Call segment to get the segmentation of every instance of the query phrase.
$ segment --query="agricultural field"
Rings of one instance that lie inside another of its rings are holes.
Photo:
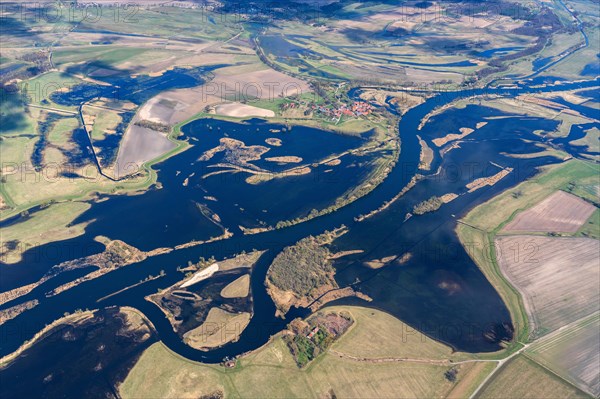
[[[589,398],[589,395],[575,387],[525,356],[520,355],[509,361],[488,381],[484,387],[475,397],[476,399],[515,398],[526,398],[530,399],[549,398]]]
[[[505,7],[512,10],[504,15],[495,14],[493,10],[467,6],[438,3],[431,7],[418,7],[413,5],[359,4],[351,3],[340,7],[330,14],[323,14],[318,24],[309,25],[291,21],[285,21],[265,31],[258,42],[266,59],[275,66],[294,73],[328,79],[346,79],[367,80],[372,82],[401,81],[407,84],[429,84],[433,82],[460,83],[465,77],[480,73],[489,65],[488,53],[493,53],[495,48],[504,48],[510,54],[515,54],[526,48],[534,46],[534,39],[525,28],[527,21],[519,18],[518,6],[505,3]]]
[[[114,7],[114,2],[90,2],[85,0],[80,3],[92,3],[90,8],[74,11],[72,16],[55,7],[49,7],[47,12],[57,17],[51,18],[36,18],[35,12],[40,10],[32,6],[23,11],[24,18],[18,13],[22,10],[15,6],[5,8],[7,22],[13,26],[12,32],[6,32],[6,47],[14,51],[18,48],[26,49],[36,46],[53,45],[80,51],[86,46],[95,46],[111,50],[113,46],[137,40],[148,40],[165,45],[160,39],[166,37],[196,38],[198,42],[209,40],[225,40],[237,32],[236,26],[239,21],[239,17],[214,12],[207,8],[158,7],[143,7],[144,2],[132,1],[128,7]],[[96,8],[97,3],[103,3],[101,11]],[[27,2],[17,1],[14,4]],[[189,29],[193,25],[197,29]],[[58,37],[61,41],[56,43]],[[116,58],[123,57],[119,54]],[[77,29],[73,29],[74,24]]]
[[[598,253],[600,253],[600,241],[588,238],[550,237],[515,235],[513,236],[499,236],[496,240],[496,255],[501,271],[511,283],[522,295],[532,327],[532,337],[538,337],[600,310],[600,292],[597,285],[600,280],[600,270],[598,266]]]
[[[365,343],[362,339],[378,332],[373,326],[382,327],[387,331],[401,331],[406,327],[400,321],[378,310],[356,307],[331,307],[326,311],[347,311],[355,321],[351,329],[334,342],[329,349],[305,369],[299,369],[280,335],[275,336],[268,344],[257,350],[240,358],[232,369],[217,365],[210,365],[186,361],[170,352],[160,343],[151,346],[141,357],[119,389],[123,398],[154,396],[169,398],[197,397],[219,392],[226,397],[333,397],[387,397],[391,398],[446,397],[466,397],[489,370],[492,363],[466,363],[453,366],[443,359],[452,349],[431,340],[422,341],[409,339],[402,350],[385,357],[380,348],[399,345],[397,337],[386,333],[376,336],[382,339],[378,347],[370,346],[357,354],[353,349],[361,346]],[[457,369],[456,382],[451,382],[443,375],[452,368]],[[155,368],[158,361],[163,367]]]
[[[226,40],[240,32],[236,21],[216,20],[216,15],[207,10],[173,8],[175,7],[150,9],[133,5],[128,11],[112,6],[98,10],[92,5],[97,15],[89,19],[90,8],[74,10],[70,17],[76,23],[70,24],[65,13],[51,4],[26,4],[22,6],[16,3],[3,6],[3,19],[12,29],[3,31],[3,42],[2,55],[3,63],[19,62],[24,66],[35,65],[37,76],[30,76],[33,70],[15,69],[1,77],[2,83],[18,81],[17,87],[26,97],[26,108],[15,114],[27,116],[36,107],[77,111],[75,106],[55,103],[51,95],[56,92],[67,91],[82,83],[106,85],[107,83],[97,79],[119,75],[160,74],[176,66],[191,66],[204,63],[211,58],[202,52],[216,43],[210,40]],[[36,15],[44,5],[58,16],[50,21]],[[179,30],[187,37],[198,37],[198,43],[192,44],[183,38],[179,41],[171,36]],[[206,23],[200,29],[187,29],[188,24],[201,16]],[[223,62],[213,55],[215,63]],[[236,56],[224,54],[224,58],[231,58]],[[166,41],[162,38],[169,36],[171,40]]]
[[[27,105],[31,107],[33,106],[61,110],[76,111],[76,107],[67,105],[59,104],[53,101],[51,97],[52,93],[62,90],[66,90],[83,82],[80,78],[55,70],[37,76],[31,79],[20,82],[19,87],[20,91],[25,94]]]
[[[592,216],[588,220],[581,228],[577,233],[577,236],[588,237],[598,239],[600,239],[600,209],[596,209]]]
[[[597,176],[600,171],[599,167],[589,162],[577,160],[571,160],[560,164],[543,168],[539,174],[512,189],[505,191],[487,202],[473,209],[462,219],[462,223],[458,224],[456,231],[461,241],[469,254],[495,287],[509,308],[515,329],[516,337],[523,341],[528,341],[530,333],[528,315],[520,294],[505,277],[500,269],[495,258],[494,246],[494,239],[501,230],[518,212],[528,209],[544,200],[558,190],[565,190],[590,199],[594,197],[594,192],[587,189],[597,183]],[[527,248],[521,248],[521,252],[526,255]]]
[[[221,398],[357,398],[586,397],[599,394],[600,255],[600,101],[598,97],[600,26],[596,0],[470,0],[442,1],[280,0],[239,3],[233,0],[186,0],[171,2],[84,0],[41,3],[11,0],[0,6],[0,218],[1,334],[0,395],[3,399],[30,397]],[[447,176],[454,162],[487,167],[471,178]],[[440,253],[453,244],[459,256],[456,262]],[[56,258],[36,256],[35,249],[61,252]],[[89,251],[83,258],[61,248],[71,246]],[[506,191],[467,212],[468,208],[509,186]],[[452,226],[475,265],[465,255],[452,232]]]
[[[559,11],[560,15],[563,20],[572,20],[572,17],[567,14],[565,8],[576,14],[578,19],[582,22],[582,28],[587,37],[588,45],[580,48],[569,56],[542,72],[542,75],[551,76],[562,76],[568,79],[579,79],[583,76],[597,76],[599,71],[598,66],[597,50],[600,45],[600,17],[597,12],[597,5],[594,1],[588,0],[574,0],[567,2],[561,2],[554,0],[549,2],[555,11]],[[574,46],[579,46],[585,42],[578,31],[579,37],[579,44],[574,44],[575,38],[569,41]]]
[[[502,228],[511,218],[516,211],[523,211],[534,206],[548,197],[558,190],[565,190],[583,198],[592,199],[596,193],[591,186],[597,183],[597,177],[600,172],[600,166],[593,163],[579,160],[570,160],[566,162],[542,168],[540,173],[523,183],[498,195],[484,204],[473,209],[465,216],[464,221],[485,231],[491,232],[498,228]]]
[[[262,82],[278,82],[281,86],[295,87],[304,95],[311,91],[306,82],[280,72],[285,71],[303,77],[316,78],[305,70],[322,71],[324,79],[336,72],[345,77],[366,73],[376,78],[401,77],[408,82],[418,82],[423,79],[458,82],[485,67],[487,60],[482,54],[496,46],[505,47],[516,40],[526,47],[532,43],[532,36],[512,32],[526,25],[525,20],[498,15],[493,18],[477,13],[470,19],[464,17],[463,9],[399,7],[349,4],[313,25],[284,20],[262,34],[259,43],[264,52],[257,55],[252,48],[251,32],[241,32],[239,18],[207,8],[152,7],[135,9],[135,19],[129,20],[109,6],[94,21],[82,20],[73,30],[64,19],[44,27],[43,21],[26,19],[20,29],[34,35],[34,43],[51,45],[51,65],[45,65],[40,75],[21,81],[21,87],[34,96],[28,102],[37,106],[74,110],[73,106],[56,104],[51,96],[53,92],[67,90],[83,82],[100,84],[115,76],[160,76],[172,68],[200,65],[217,67],[210,85],[200,89],[181,89],[160,94],[139,109],[118,151],[94,148],[101,163],[112,163],[115,153],[118,170],[107,169],[103,172],[110,177],[121,177],[164,154],[171,154],[181,149],[158,132],[137,126],[137,122],[148,120],[164,124],[170,128],[197,115],[207,107],[226,101],[220,108],[224,115],[249,116],[239,103],[255,97],[264,103],[254,105],[312,123],[302,112],[280,112],[281,90],[266,99],[267,88],[262,87],[263,95],[254,93],[255,84]],[[19,185],[8,175],[2,203],[11,206],[10,215],[49,199],[84,196],[93,191],[108,192],[149,186],[154,178],[151,174],[142,174],[119,185],[99,175],[92,184],[81,180],[71,184],[41,181],[32,197],[30,184]],[[47,59],[48,53],[35,53],[31,47],[31,39],[24,40],[24,34],[9,35],[2,56],[9,62],[24,59]],[[2,148],[26,148],[15,153],[26,154],[36,145],[35,110],[18,125],[30,125],[28,136],[3,140]],[[120,140],[110,135],[121,115],[108,112],[91,132],[93,140],[107,145]],[[306,63],[306,67],[289,67],[290,60],[273,53],[273,45],[293,52],[299,45],[307,51],[297,53],[296,59]],[[369,129],[368,122],[349,120],[329,127],[343,131]],[[469,43],[468,49],[449,47],[446,38],[451,30]],[[46,150],[49,162],[67,162],[61,152],[73,150],[60,146]],[[401,46],[394,46],[396,41],[413,35],[417,31],[430,37],[426,42],[413,38]],[[203,22],[199,29],[186,29],[187,24],[200,18]],[[393,59],[382,67],[382,53]],[[91,172],[80,168],[74,172],[81,177]],[[440,23],[440,14],[449,17],[448,23]],[[431,60],[432,50],[439,59]],[[297,93],[286,89],[286,95]],[[267,111],[255,111],[263,116]],[[10,10],[6,17],[12,21]],[[138,167],[124,167],[133,163]]]
[[[563,233],[574,233],[578,231],[597,209],[595,206],[576,196],[559,190],[538,204],[518,214],[502,229],[502,233],[513,233],[536,232],[548,233],[552,232]]]
[[[565,377],[575,385],[597,397],[600,393],[600,315],[597,311],[591,316],[575,322],[540,340],[529,347],[525,353],[537,362],[558,374]]]
[[[430,338],[414,328],[391,315],[379,311],[364,309],[359,312],[360,322],[370,326],[366,328],[351,328],[335,346],[335,350],[357,358],[418,358],[434,360],[446,360],[459,361],[469,359],[469,355],[460,352],[456,352],[447,346]],[[385,346],[380,345],[379,342],[386,342]],[[356,313],[353,307],[351,314]],[[357,346],[357,342],[362,343]]]
[[[284,85],[308,92],[307,83],[272,70],[261,62],[249,45],[249,41],[240,36],[239,20],[231,20],[209,10],[185,9],[175,7],[148,9],[138,8],[136,17],[145,23],[126,23],[112,18],[115,8],[107,7],[95,22],[84,21],[74,30],[66,30],[67,24],[55,23],[49,28],[33,17],[21,29],[36,33],[35,40],[52,46],[51,66],[44,64],[40,74],[30,78],[14,73],[20,82],[17,87],[25,96],[11,95],[11,101],[2,102],[2,111],[15,115],[8,124],[3,119],[1,149],[3,157],[2,218],[9,217],[31,207],[51,200],[56,201],[93,198],[96,193],[116,193],[146,188],[156,180],[155,173],[147,169],[152,161],[179,151],[186,145],[166,138],[167,134],[148,127],[147,121],[163,122],[168,132],[176,125],[203,111],[207,104],[224,102],[226,92],[235,94],[233,100],[245,101],[244,95],[258,82],[277,82],[282,86],[270,95],[279,96]],[[109,91],[109,98],[96,99],[82,108],[83,120],[77,123],[77,104],[57,101],[70,91],[86,85],[92,90],[104,90],[116,80],[155,79],[160,86],[162,75],[177,67],[189,68],[197,65],[218,67],[210,90],[205,87],[173,92],[163,98],[160,93],[138,109]],[[3,36],[2,62],[20,59],[47,60],[48,53],[37,53],[31,47],[31,38],[24,42],[21,35]],[[200,29],[182,28],[197,18],[207,21]],[[93,150],[103,170],[95,169],[93,158],[86,147]],[[58,115],[58,122],[44,122],[46,115]],[[5,18],[12,22],[13,17],[8,6]],[[136,174],[118,182],[110,180]],[[82,126],[86,126],[90,138],[86,138]],[[172,36],[180,29],[181,40]],[[266,87],[262,87],[265,98],[269,93]],[[293,94],[293,90],[287,89],[286,93]],[[138,29],[153,32],[147,34]],[[229,45],[223,42],[231,39]]]
[[[600,244],[595,235],[598,209],[589,202],[597,203],[597,165],[576,159],[546,168],[533,178],[473,209],[463,220],[466,224],[459,225],[457,231],[462,243],[471,247],[471,255],[500,293],[509,307],[519,342],[530,343],[492,375],[477,393],[476,397],[588,397],[588,393],[597,395],[597,369],[598,315],[600,300],[598,258]],[[532,234],[509,235],[522,228]],[[569,232],[558,234],[554,231],[563,229]]]

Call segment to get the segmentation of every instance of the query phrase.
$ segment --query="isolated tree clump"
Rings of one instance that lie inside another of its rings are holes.
[[[278,288],[285,291],[291,290],[300,296],[308,295],[312,289],[330,283],[333,270],[329,257],[331,254],[329,250],[318,243],[314,237],[310,236],[301,240],[294,245],[284,248],[282,252],[277,255],[269,269],[268,273],[268,277],[271,283]]]
[[[421,215],[428,212],[432,212],[440,208],[443,203],[442,199],[436,196],[432,196],[431,198],[425,201],[420,202],[419,204],[415,205],[413,209],[413,213],[417,215]]]

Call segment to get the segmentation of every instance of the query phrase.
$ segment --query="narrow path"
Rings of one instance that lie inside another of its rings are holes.
[[[89,145],[89,149],[92,155],[93,160],[100,175],[114,182],[120,181],[124,179],[116,179],[108,175],[104,172],[97,155],[93,144],[93,140],[91,136],[91,131],[88,131],[83,114],[83,106],[87,103],[82,103],[78,108],[78,114],[82,128],[86,132],[86,136],[88,139]]]
[[[488,232],[484,230],[475,226],[465,222],[461,220],[457,220],[457,223],[460,224],[467,226],[474,229],[482,232],[486,233]]]
[[[524,344],[524,346],[509,356],[503,359],[497,361],[497,365],[495,369],[485,378],[477,388],[471,395],[469,399],[475,398],[476,396],[491,378],[495,375],[498,370],[500,370],[505,363],[514,357],[518,355],[526,349],[532,344],[530,343],[528,344]]]
[[[581,323],[590,317],[590,314],[561,327],[554,331],[544,336],[529,343],[525,344],[518,342],[520,344],[524,346],[519,350],[507,357],[499,361],[497,366],[481,383],[469,398],[472,399],[476,397],[476,396],[486,384],[502,367],[507,361],[520,354],[534,344],[542,344],[548,341],[552,341],[556,336],[561,334],[563,331]],[[545,366],[525,355],[529,359],[561,379],[572,385],[572,383],[568,381],[563,377],[557,374]]]
[[[434,360],[430,359],[408,358],[397,358],[393,357],[383,358],[369,358],[359,357],[347,354],[331,349],[330,348],[329,352],[339,357],[356,361],[360,362],[373,363],[386,363],[399,362],[422,363],[430,364],[447,365],[457,364],[453,363],[446,359]]]
[[[25,104],[29,107],[40,109],[48,111],[76,116],[78,116],[78,113],[74,111],[66,110],[55,108],[38,105],[32,104]]]
[[[461,361],[454,361],[447,359],[441,359],[437,360],[433,359],[413,358],[390,357],[384,358],[369,358],[354,356],[331,349],[328,352],[342,358],[349,359],[354,361],[370,363],[385,363],[402,362],[415,363],[432,364],[446,366],[452,366],[462,364],[484,362],[484,363],[495,362],[500,363],[502,360],[473,359]]]

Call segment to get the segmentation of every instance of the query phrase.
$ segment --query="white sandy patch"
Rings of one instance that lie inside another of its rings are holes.
[[[225,116],[238,117],[248,117],[252,116],[265,117],[274,117],[275,113],[271,110],[261,108],[235,102],[234,103],[220,104],[215,108],[216,114]]]
[[[219,270],[218,263],[214,263],[207,268],[198,272],[193,275],[191,279],[180,285],[180,288],[185,288],[197,283],[210,277]]]
[[[140,109],[134,121],[145,120],[166,125],[170,125],[172,116],[181,105],[178,101],[169,99],[164,96],[157,95],[145,103]],[[171,103],[174,105],[167,105]]]

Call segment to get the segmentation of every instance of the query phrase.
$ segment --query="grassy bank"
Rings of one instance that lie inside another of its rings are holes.
[[[19,262],[22,251],[47,243],[72,238],[83,234],[86,224],[69,225],[77,217],[90,208],[90,204],[82,201],[93,200],[99,193],[110,194],[132,194],[146,189],[157,182],[157,172],[151,167],[186,149],[190,144],[177,139],[180,133],[180,128],[189,121],[184,121],[174,127],[169,139],[176,145],[172,150],[144,164],[142,176],[117,182],[112,181],[99,175],[92,179],[80,179],[62,178],[51,181],[45,181],[41,178],[13,182],[13,186],[21,186],[18,190],[30,190],[35,199],[17,205],[11,200],[8,204],[14,208],[2,211],[1,221],[40,205],[50,205],[32,214],[31,218],[21,223],[12,224],[3,230],[0,252],[1,261],[12,263]],[[6,200],[10,200],[6,185],[2,184],[0,191]],[[37,196],[41,192],[43,197]]]
[[[293,118],[280,116],[270,117],[258,117],[254,116],[240,117],[235,117],[203,112],[196,115],[178,125],[180,127],[195,120],[204,119],[213,119],[237,123],[241,123],[253,119],[262,119],[271,124],[282,124],[292,126],[303,126],[316,128],[336,133],[356,136],[374,129],[380,137],[384,136],[389,128],[380,122],[376,122],[366,119],[354,119],[343,121],[338,124],[320,119],[304,118]],[[395,126],[397,122],[393,121],[390,125]]]
[[[47,325],[30,339],[25,341],[16,351],[0,359],[0,369],[7,367],[24,352],[44,338],[45,335],[60,326],[68,324],[75,325],[81,322],[92,318],[94,313],[97,310],[86,310],[84,311],[78,310],[71,314],[65,313],[64,317],[58,319]]]
[[[472,362],[453,365],[445,359],[468,359],[470,355],[451,352],[451,348],[417,334],[407,334],[402,340],[402,332],[414,331],[396,318],[383,312],[371,309],[354,307],[335,307],[330,310],[350,312],[356,323],[324,353],[320,355],[305,369],[299,369],[279,333],[263,347],[240,358],[234,368],[192,362],[173,353],[160,343],[155,344],[146,350],[118,390],[124,398],[154,397],[174,398],[197,397],[220,391],[227,397],[363,397],[452,397],[460,393],[460,397],[467,397],[490,368],[487,362]],[[452,368],[458,370],[456,381],[451,382],[444,374]]]

